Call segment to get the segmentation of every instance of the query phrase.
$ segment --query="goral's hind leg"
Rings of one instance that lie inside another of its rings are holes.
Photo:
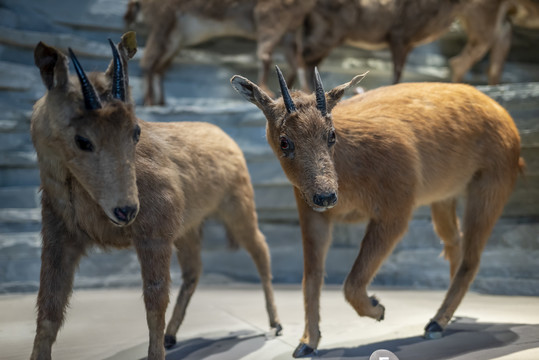
[[[468,187],[468,198],[464,218],[463,227],[462,260],[452,280],[445,298],[437,313],[425,328],[425,337],[430,339],[442,337],[442,332],[450,320],[463,298],[474,278],[479,268],[481,253],[484,248],[495,223],[500,216],[514,184],[514,179],[504,179],[500,176],[484,173],[476,177]],[[512,173],[506,176],[514,176]]]
[[[438,202],[431,204],[431,211],[434,228],[437,233],[444,243],[444,257],[450,262],[450,276],[453,278],[461,261],[462,252],[461,245],[461,236],[458,219],[456,213],[456,199],[453,198],[448,200]]]
[[[270,327],[274,329],[276,334],[279,335],[282,329],[276,308],[273,291],[272,280],[270,252],[264,236],[258,228],[258,223],[254,200],[254,193],[248,177],[244,177],[240,174],[239,179],[235,182],[235,186],[231,191],[230,197],[227,197],[221,205],[218,211],[218,216],[224,224],[231,241],[245,248],[253,260],[258,271],[264,292],[266,307],[269,319]],[[247,174],[247,169],[245,169],[245,174]]]
[[[186,309],[195,290],[202,270],[201,253],[201,229],[197,228],[188,232],[174,244],[177,250],[177,256],[182,272],[182,285],[173,312],[166,329],[164,341],[165,348],[170,348],[176,344],[176,335],[178,330],[184,319],[185,315]]]

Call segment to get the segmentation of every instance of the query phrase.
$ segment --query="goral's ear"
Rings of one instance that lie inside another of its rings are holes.
[[[118,52],[122,61],[122,65],[125,73],[127,73],[127,63],[129,59],[133,58],[137,51],[137,45],[136,34],[134,31],[130,31],[123,34],[120,41],[117,45]],[[113,72],[114,65],[112,60],[106,72],[107,75],[111,76]]]
[[[273,119],[274,117],[274,113],[275,101],[269,96],[259,87],[255,84],[249,80],[243,77],[238,75],[234,75],[230,81],[234,89],[247,100],[255,105],[260,108],[265,115],[268,120]]]
[[[358,75],[353,78],[350,82],[340,85],[326,92],[327,110],[329,113],[333,109],[335,105],[339,102],[347,89],[358,84],[369,72],[365,72],[364,74]]]
[[[122,66],[126,77],[127,77],[127,64],[129,59],[133,58],[137,51],[137,47],[136,32],[130,31],[123,34],[120,41],[117,45],[118,52],[120,56],[122,62]],[[114,67],[113,61],[112,60],[107,69],[105,73],[109,76],[112,76]]]
[[[35,64],[40,70],[42,80],[47,89],[50,90],[55,87],[62,87],[66,86],[68,79],[68,62],[67,57],[58,50],[41,42],[36,45],[34,52],[34,58]]]

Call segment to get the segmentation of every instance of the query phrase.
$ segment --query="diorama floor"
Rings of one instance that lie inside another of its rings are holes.
[[[423,328],[439,307],[445,295],[444,291],[374,288],[369,291],[378,297],[386,308],[385,320],[381,322],[359,317],[345,300],[340,286],[324,286],[321,301],[321,327],[322,337],[317,354],[312,358],[329,359],[368,359],[375,350],[384,349],[391,351],[401,360],[440,360],[444,359],[505,360],[539,360],[539,297],[524,297],[485,295],[472,292],[467,294],[441,340],[426,340],[422,338]],[[276,301],[283,328],[283,335],[276,337],[270,332],[261,289],[258,284],[215,282],[202,283],[196,291],[188,308],[186,317],[177,336],[178,342],[175,347],[167,351],[166,360],[231,359],[292,359],[292,352],[298,344],[303,331],[304,319],[301,285],[276,285],[275,290]],[[129,360],[146,358],[148,333],[141,290],[136,288],[97,290],[75,290],[67,314],[67,320],[59,334],[52,353],[54,359],[86,359]],[[0,295],[0,358],[4,360],[29,359],[35,330],[35,293]],[[171,304],[175,303],[176,289],[171,292]]]

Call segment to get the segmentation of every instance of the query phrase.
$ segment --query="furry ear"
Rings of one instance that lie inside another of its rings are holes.
[[[127,79],[127,72],[128,60],[134,57],[137,51],[137,47],[136,32],[130,31],[123,34],[120,41],[117,45],[117,49],[121,59],[124,73],[124,78]],[[109,65],[106,71],[106,75],[112,77],[114,70],[114,61],[112,60]]]
[[[36,45],[34,52],[34,60],[35,64],[40,70],[42,80],[47,89],[50,90],[55,87],[65,87],[68,81],[68,64],[67,57],[58,50],[41,42]]]
[[[350,82],[340,85],[326,92],[327,107],[327,111],[330,112],[334,107],[341,99],[347,89],[358,84],[368,73],[368,71],[363,74],[355,76]]]
[[[265,115],[268,120],[273,120],[275,101],[269,96],[259,87],[255,84],[249,80],[243,77],[238,75],[234,75],[230,81],[233,88],[242,96],[247,100],[255,105],[260,108]]]

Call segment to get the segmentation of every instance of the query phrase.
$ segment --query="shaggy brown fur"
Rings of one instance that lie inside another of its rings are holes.
[[[450,60],[453,82],[460,82],[469,69],[491,49],[490,67],[488,72],[489,84],[499,83],[503,65],[511,42],[511,27],[505,16],[507,9],[507,0],[359,0],[318,0],[317,5],[307,19],[303,56],[309,73],[337,46],[346,43],[368,49],[390,48],[394,67],[393,74],[393,83],[399,82],[408,53],[416,46],[433,41],[446,32],[457,17],[461,20],[469,39],[461,53]]]
[[[249,252],[259,271],[264,290],[270,325],[279,332],[280,326],[274,302],[271,281],[270,256],[264,236],[258,228],[253,189],[242,152],[234,141],[216,126],[203,123],[148,123],[136,118],[133,105],[111,97],[112,66],[107,73],[93,73],[88,76],[103,106],[95,110],[87,110],[83,104],[80,84],[76,77],[68,77],[68,59],[59,51],[40,42],[35,48],[35,59],[48,92],[35,104],[31,125],[31,131],[39,162],[42,194],[43,240],[40,287],[37,301],[38,317],[32,359],[50,359],[52,345],[63,322],[76,268],[81,258],[89,248],[96,246],[107,249],[134,246],[141,265],[144,299],[150,336],[149,341],[148,359],[164,359],[164,342],[171,347],[201,273],[201,225],[208,216],[213,215],[222,220],[231,238]],[[182,272],[183,284],[165,333],[165,312],[169,299],[169,268],[173,245],[176,249]],[[134,53],[133,37],[124,36],[118,46],[126,74],[127,59]],[[118,213],[118,209],[132,209],[130,216],[125,217]]]
[[[380,88],[351,98],[335,106],[347,88],[359,82],[364,75],[325,93],[327,116],[318,109],[313,95],[297,92],[291,94],[296,111],[287,112],[281,99],[273,100],[251,81],[239,76],[232,77],[232,84],[239,93],[262,110],[267,117],[267,139],[294,188],[302,232],[304,255],[304,271],[303,284],[306,318],[305,330],[294,356],[307,355],[317,348],[320,339],[319,324],[319,301],[326,255],[331,241],[331,229],[334,222],[369,221],[360,252],[344,284],[345,297],[359,315],[380,320],[384,319],[384,308],[376,298],[367,296],[367,287],[381,265],[405,232],[414,209],[420,205],[431,204],[434,227],[445,244],[445,255],[450,264],[451,284],[444,301],[439,310],[426,327],[426,338],[439,337],[464,296],[478,269],[482,250],[513,188],[517,175],[524,165],[520,155],[520,141],[517,129],[509,114],[497,103],[471,86],[459,84],[409,83]],[[461,235],[455,211],[456,198],[462,194],[467,197]],[[337,141],[334,145],[331,140],[335,132]]]
[[[301,27],[306,14],[313,8],[315,0],[196,0],[130,0],[124,17],[127,27],[146,25],[149,32],[145,50],[140,64],[145,74],[145,86],[144,105],[164,105],[163,77],[174,57],[182,48],[200,43],[216,37],[238,36],[257,40],[257,57],[259,61],[259,84],[268,91],[266,84],[272,61],[272,54],[275,48],[280,42],[284,42],[285,55],[290,66],[294,71],[303,67],[301,56]],[[304,79],[300,76],[300,83],[307,89]],[[289,80],[296,78],[294,73]]]

